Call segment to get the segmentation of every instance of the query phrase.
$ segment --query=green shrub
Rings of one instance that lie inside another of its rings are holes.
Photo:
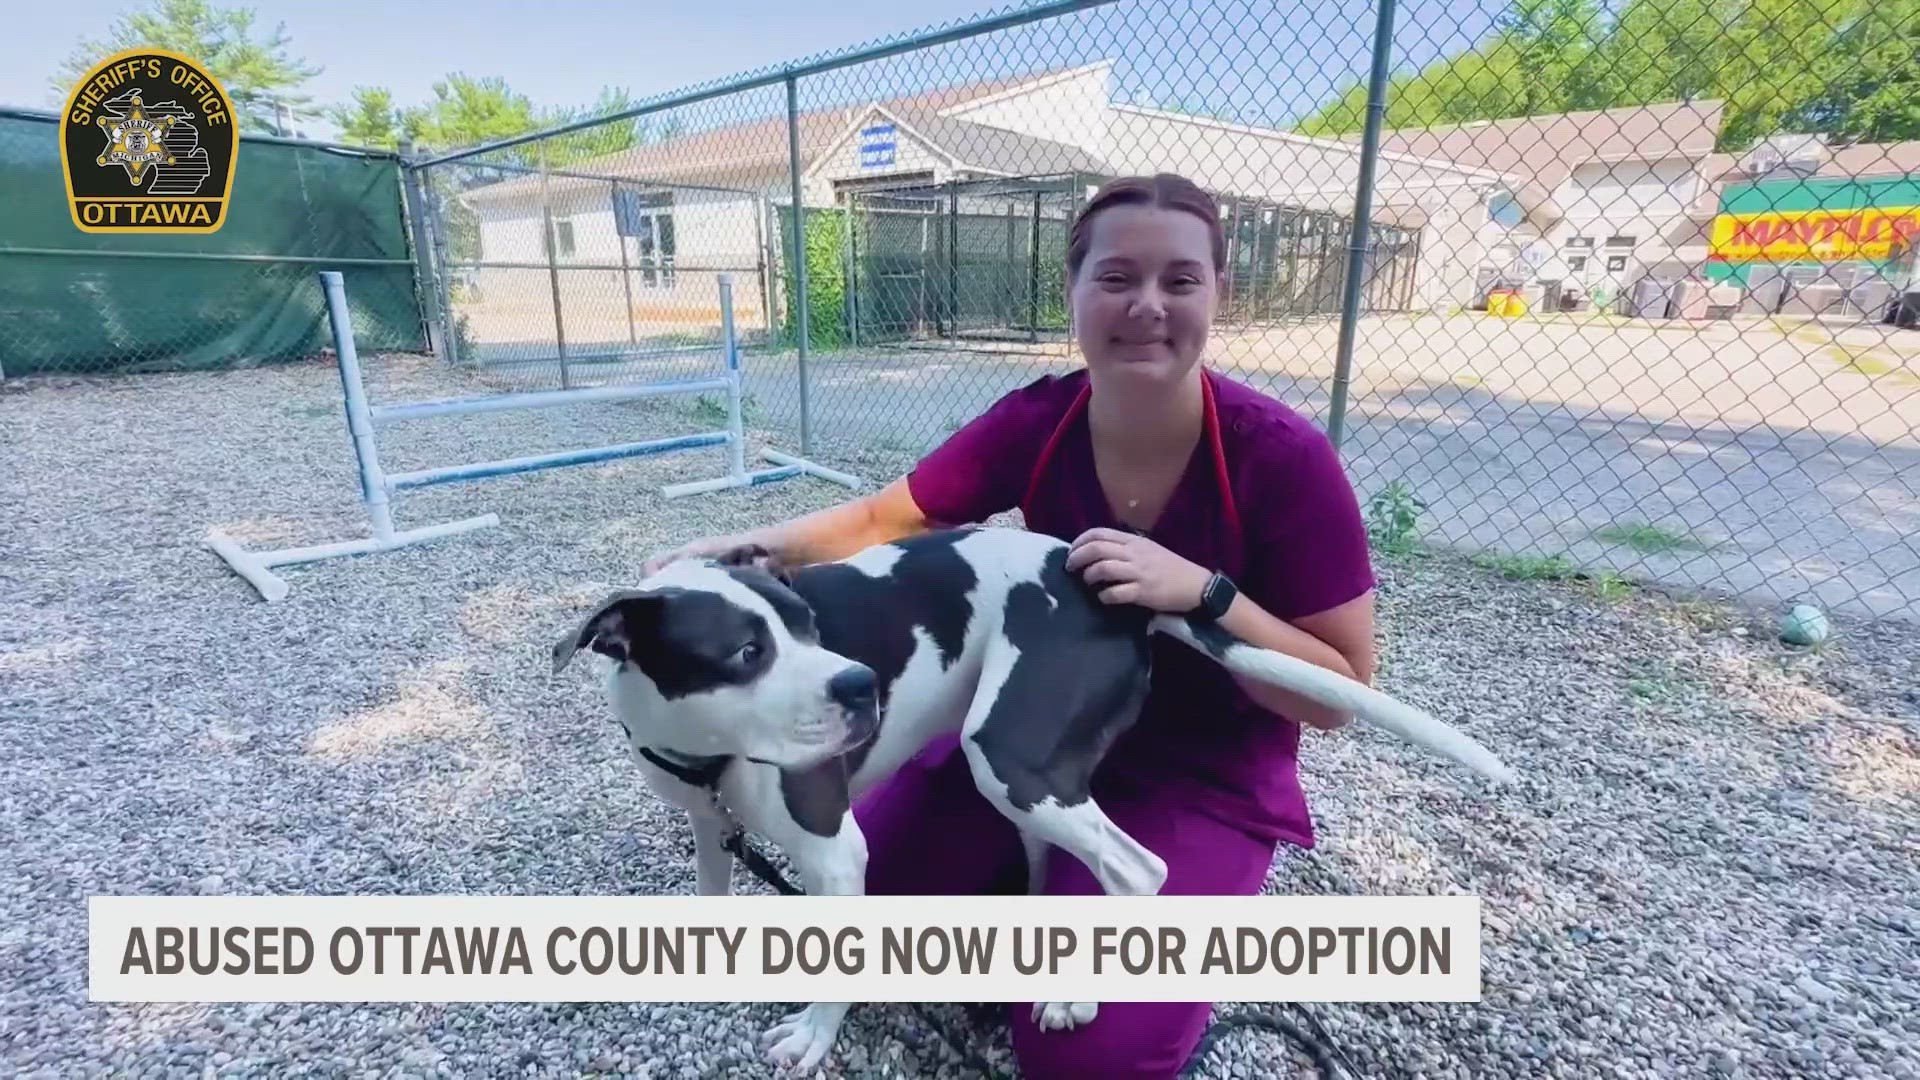
[[[808,339],[810,348],[836,348],[851,342],[846,309],[846,276],[845,211],[838,209],[807,209],[805,216],[805,249],[807,277]],[[783,245],[783,271],[785,294],[789,299],[783,316],[782,331],[783,344],[792,345],[798,341],[797,307],[790,300],[799,294],[790,253],[791,211],[782,207],[779,215]]]

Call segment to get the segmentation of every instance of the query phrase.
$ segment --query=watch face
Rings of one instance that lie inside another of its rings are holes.
[[[1235,594],[1235,588],[1232,582],[1223,575],[1216,573],[1209,581],[1202,598],[1202,607],[1210,616],[1217,618],[1224,615]]]

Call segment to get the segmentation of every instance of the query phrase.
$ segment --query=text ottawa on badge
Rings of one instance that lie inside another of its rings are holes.
[[[156,48],[136,48],[102,60],[75,87],[69,97],[60,130],[61,155],[70,209],[77,228],[88,233],[213,233],[225,223],[239,143],[239,130],[229,97],[216,79],[191,58]]]

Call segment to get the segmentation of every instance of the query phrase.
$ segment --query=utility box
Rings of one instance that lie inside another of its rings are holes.
[[[1652,319],[1669,317],[1669,284],[1650,275],[1639,279],[1623,294],[1621,314],[1631,317]]]
[[[1709,287],[1706,281],[1696,278],[1687,278],[1676,282],[1672,285],[1669,315],[1680,319],[1703,320],[1707,318],[1709,305]]]

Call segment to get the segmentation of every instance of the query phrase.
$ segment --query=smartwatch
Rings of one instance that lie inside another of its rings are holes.
[[[1216,621],[1225,615],[1238,594],[1236,585],[1223,573],[1216,571],[1211,576],[1203,590],[1200,602],[1188,615],[1210,622]]]

